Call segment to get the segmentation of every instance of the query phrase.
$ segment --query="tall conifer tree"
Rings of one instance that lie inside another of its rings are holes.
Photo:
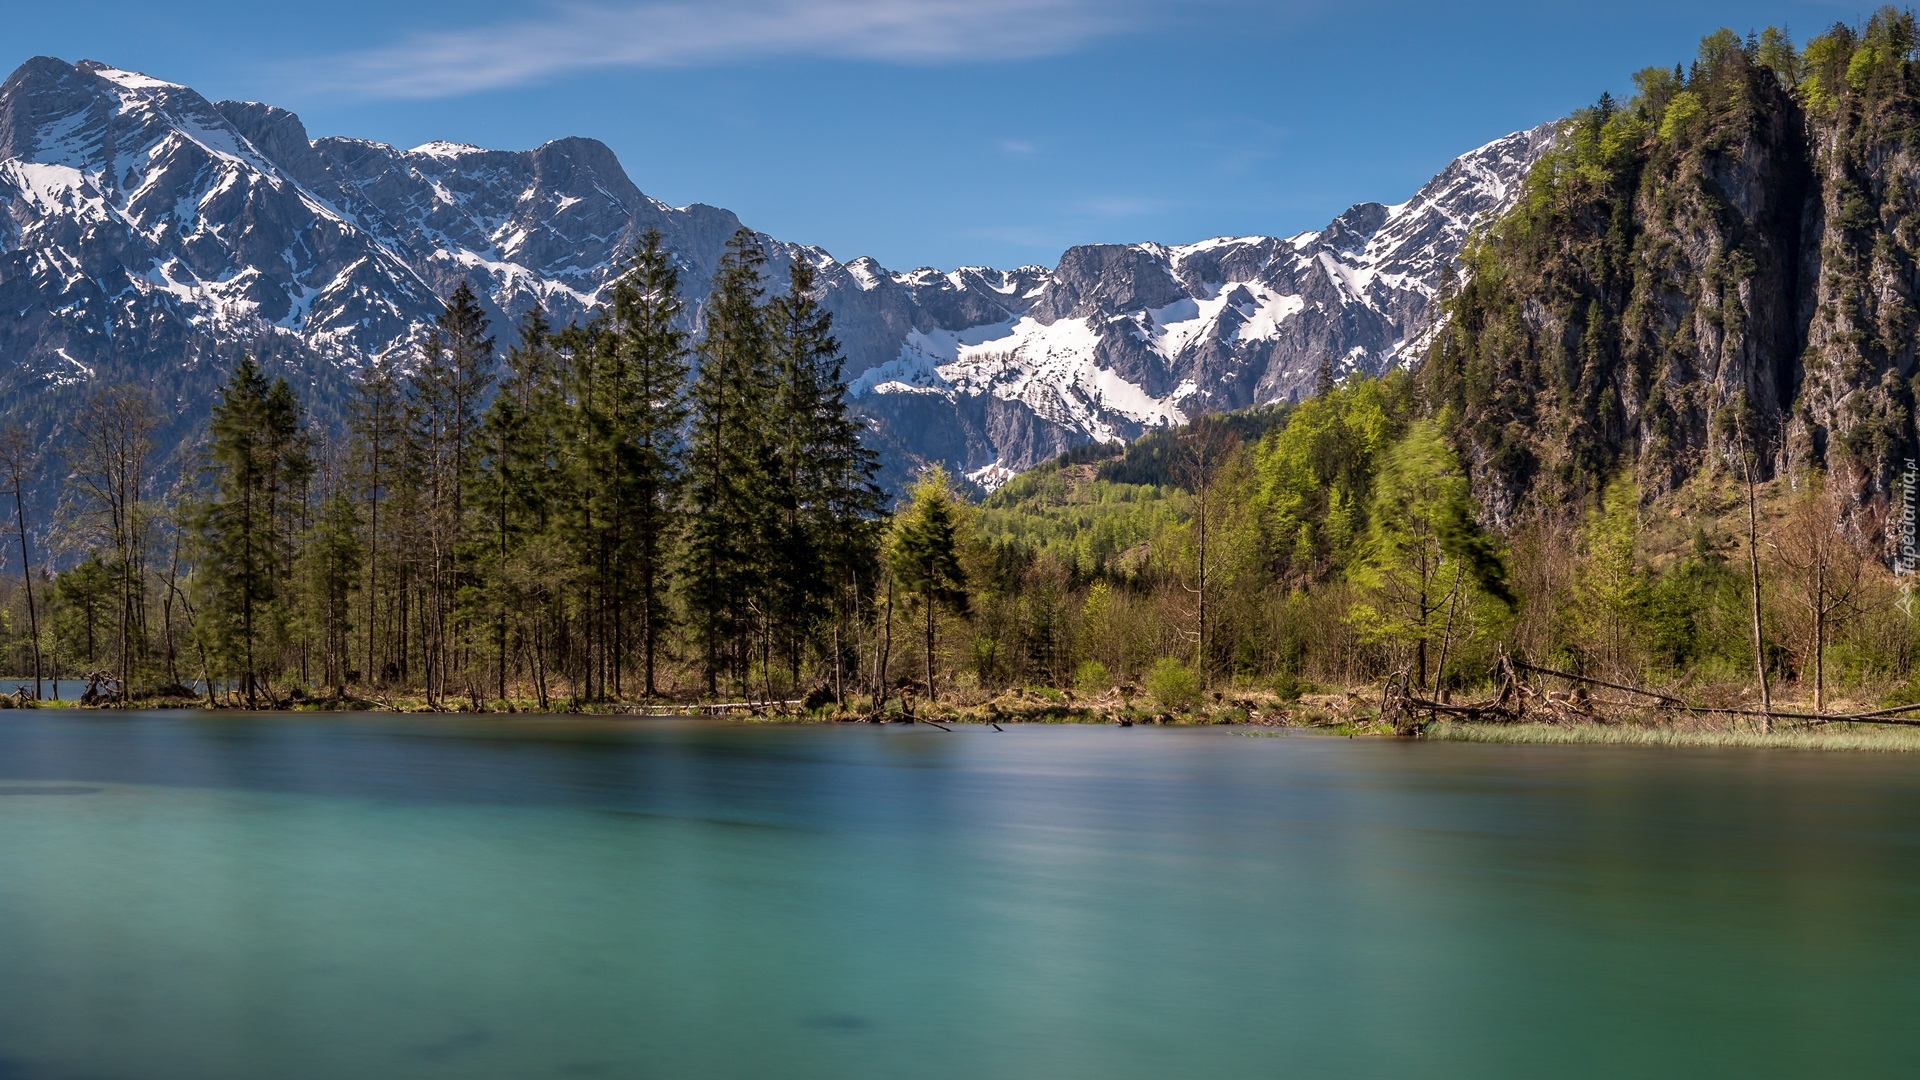
[[[365,679],[381,681],[389,664],[397,677],[404,668],[404,655],[395,658],[393,640],[397,636],[398,598],[404,598],[407,584],[399,573],[394,548],[387,539],[397,528],[389,505],[398,488],[403,490],[410,457],[407,452],[408,415],[399,372],[391,357],[376,358],[357,380],[348,411],[348,429],[352,440],[351,451],[365,523]],[[382,578],[383,564],[393,567],[393,577]]]
[[[198,515],[201,550],[200,574],[214,651],[224,660],[223,674],[236,681],[250,704],[259,700],[270,647],[282,640],[285,612],[281,603],[290,553],[284,548],[276,509],[291,500],[290,484],[303,480],[306,458],[297,422],[297,404],[283,379],[269,384],[251,357],[242,357],[213,407],[208,455],[213,491]]]
[[[962,505],[944,468],[937,465],[926,471],[912,489],[910,504],[894,519],[889,558],[891,572],[923,614],[926,691],[930,702],[936,697],[934,654],[939,613],[944,610],[963,615],[969,611],[968,581],[961,558],[962,538]]]
[[[633,602],[643,669],[643,691],[648,698],[658,696],[656,659],[668,620],[665,605],[669,557],[675,533],[675,500],[683,466],[681,430],[688,412],[684,394],[688,368],[686,335],[677,325],[685,306],[678,294],[678,271],[657,230],[648,230],[626,272],[614,287],[607,317],[621,373],[619,420],[624,510],[629,524],[622,579]]]
[[[843,618],[850,610],[850,589],[863,577],[870,580],[877,555],[877,518],[883,509],[882,494],[874,482],[878,457],[860,441],[860,424],[848,414],[839,344],[832,334],[832,315],[818,301],[814,268],[802,259],[791,264],[788,291],[770,306],[771,335],[778,382],[772,417],[776,472],[771,489],[779,514],[770,549],[771,572],[781,588],[773,594],[773,612],[783,633],[791,679],[798,681],[803,650],[814,640],[823,617]]]
[[[525,587],[531,582],[518,565],[527,545],[537,542],[549,523],[553,491],[554,433],[560,398],[550,324],[538,304],[521,319],[517,342],[508,351],[505,375],[481,423],[482,462],[474,511],[478,526],[471,531],[477,613],[491,627],[496,697],[506,697],[509,625],[544,607]]]
[[[773,384],[764,314],[760,304],[765,256],[752,232],[742,228],[734,235],[716,273],[704,313],[705,335],[698,349],[698,367],[689,395],[691,410],[685,502],[688,517],[682,581],[694,636],[701,648],[707,692],[714,693],[723,664],[732,670],[744,691],[751,655],[749,645],[757,612],[764,611],[765,562],[761,554],[772,515],[768,498],[766,408]]]
[[[464,280],[448,301],[424,347],[421,361],[410,379],[415,449],[422,461],[429,563],[426,567],[427,609],[421,613],[428,699],[433,702],[448,689],[457,657],[456,601],[461,588],[468,583],[461,552],[464,529],[465,492],[472,488],[478,448],[479,403],[491,382],[495,340],[486,333],[489,322],[469,285]]]

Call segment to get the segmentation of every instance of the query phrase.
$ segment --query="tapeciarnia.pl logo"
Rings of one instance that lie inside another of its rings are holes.
[[[1900,583],[1900,597],[1896,606],[1911,619],[1914,615],[1915,577],[1917,558],[1916,521],[1916,479],[1919,472],[1914,459],[1909,458],[1904,461],[1901,488],[1901,508],[1899,522],[1899,542],[1894,561],[1894,572]]]

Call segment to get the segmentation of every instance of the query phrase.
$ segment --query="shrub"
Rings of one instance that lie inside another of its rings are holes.
[[[1077,669],[1075,679],[1075,688],[1083,695],[1092,696],[1104,692],[1113,686],[1108,668],[1098,660],[1089,659],[1080,664]]]
[[[1297,701],[1306,688],[1296,673],[1289,671],[1283,671],[1275,677],[1273,689],[1277,697],[1284,702],[1290,702]]]
[[[1162,707],[1171,711],[1190,709],[1200,701],[1201,689],[1197,675],[1181,661],[1170,657],[1159,660],[1153,667],[1146,680],[1146,690]]]

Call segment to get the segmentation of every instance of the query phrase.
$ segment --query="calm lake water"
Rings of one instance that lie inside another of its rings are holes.
[[[1251,737],[1227,729],[755,727],[668,720],[603,723],[15,713],[0,714],[0,1080],[317,1077],[1517,1077],[1914,1075],[1920,1053],[1920,759],[1900,756],[1418,744],[1305,736]]]

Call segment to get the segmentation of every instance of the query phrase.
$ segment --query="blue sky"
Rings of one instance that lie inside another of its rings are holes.
[[[778,238],[821,245],[843,260],[871,254],[890,267],[1049,264],[1072,242],[1192,241],[1214,235],[1287,234],[1318,227],[1354,201],[1399,202],[1457,153],[1629,87],[1632,70],[1689,58],[1699,37],[1724,24],[1740,32],[1783,23],[1799,41],[1836,21],[1858,22],[1872,10],[1863,4],[1614,0],[1601,4],[1407,2],[1356,0],[568,0],[314,0],[296,5],[242,0],[120,0],[28,5],[6,0],[8,67],[36,54],[95,59],[194,86],[210,97],[265,100],[299,112],[313,134],[355,135],[409,147],[435,138],[515,149],[574,134],[610,143],[642,190],[667,202],[721,204]]]

